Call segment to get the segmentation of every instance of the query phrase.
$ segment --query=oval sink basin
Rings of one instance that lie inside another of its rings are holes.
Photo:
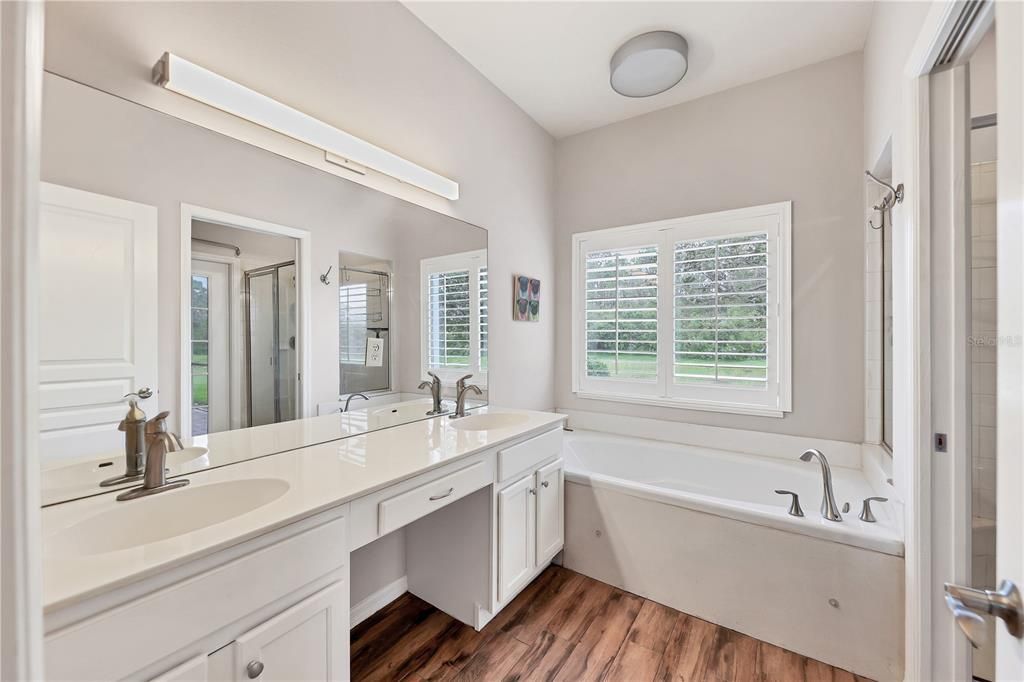
[[[124,550],[169,539],[221,523],[255,510],[272,502],[286,493],[290,486],[285,480],[267,478],[263,479],[247,479],[203,485],[193,485],[126,502],[118,502],[115,507],[79,522],[48,538],[47,544],[53,553],[89,555]]]
[[[474,431],[484,431],[515,426],[525,423],[528,419],[527,415],[503,413],[490,413],[473,415],[451,420],[452,427],[459,430]]]

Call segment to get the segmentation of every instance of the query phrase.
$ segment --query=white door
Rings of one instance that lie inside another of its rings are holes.
[[[1024,501],[1020,492],[1024,486],[1024,350],[1024,6],[1018,3],[996,3],[998,110],[998,139],[997,218],[998,318],[997,439],[997,577],[1024,587]],[[1024,642],[998,623],[996,644],[997,680],[1024,680]]]
[[[538,470],[536,475],[537,507],[536,521],[537,533],[537,565],[550,561],[562,548],[564,543],[564,497],[563,491],[564,467],[563,460],[560,459]]]
[[[535,476],[531,474],[508,486],[498,493],[498,599],[502,604],[513,595],[516,591],[529,577],[535,565]]]
[[[191,424],[193,436],[224,431],[231,429],[232,404],[231,349],[232,320],[231,291],[231,267],[226,263],[209,261],[195,257],[192,261],[191,310],[191,355],[192,359],[191,380],[192,405]]]
[[[145,386],[157,390],[158,333],[157,328],[157,211],[155,207],[42,182],[40,195],[39,272],[40,453],[42,461],[123,450],[123,435],[116,428],[127,409],[121,397]],[[143,408],[155,415],[155,404]]]
[[[317,682],[348,679],[349,635],[348,623],[349,613],[348,585],[342,581],[325,588],[236,639],[233,679],[240,682],[251,679],[258,679],[262,682],[286,681],[291,682]]]

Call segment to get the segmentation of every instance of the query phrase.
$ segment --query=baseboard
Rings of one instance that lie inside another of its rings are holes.
[[[350,608],[350,627],[353,628],[402,595],[408,590],[408,577],[404,576],[381,588]]]

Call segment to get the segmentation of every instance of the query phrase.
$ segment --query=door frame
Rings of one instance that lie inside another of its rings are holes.
[[[179,343],[179,385],[180,427],[182,433],[191,433],[191,348],[184,342],[186,330],[190,334],[190,309],[192,242],[192,221],[196,220],[251,231],[297,239],[297,287],[298,313],[297,327],[301,338],[297,345],[298,391],[297,417],[301,418],[313,416],[312,388],[311,301],[312,290],[311,233],[305,230],[182,202],[180,230]]]
[[[229,326],[228,353],[229,387],[229,430],[243,428],[242,413],[240,405],[242,398],[242,385],[240,380],[243,369],[242,361],[232,344],[241,342],[243,335],[241,317],[244,314],[240,280],[240,262],[238,258],[200,252],[198,255],[194,254],[190,260],[199,260],[214,264],[224,265],[228,268]]]
[[[954,459],[933,453],[933,389],[931,371],[932,358],[931,187],[932,182],[930,76],[939,53],[966,6],[966,0],[937,0],[932,4],[902,71],[901,86],[903,139],[894,144],[894,174],[906,183],[908,202],[894,211],[894,237],[902,232],[904,276],[898,298],[894,290],[894,306],[904,314],[895,316],[896,354],[903,367],[894,374],[894,422],[897,427],[895,477],[905,503],[906,582],[905,587],[905,679],[971,679],[971,651],[942,604],[943,584],[970,569],[963,541],[966,521],[964,515],[969,512],[971,477],[956,478]],[[965,419],[964,407],[952,399],[948,405],[951,425]],[[995,2],[984,5],[976,26],[987,26],[996,12]],[[954,542],[935,547],[935,532],[953,531]],[[1006,66],[1000,54],[996,67],[1001,70]],[[1000,80],[999,96],[1002,101],[1004,82]],[[936,485],[937,474],[944,485]]]
[[[43,644],[41,526],[39,478],[37,309],[38,231],[43,69],[44,9],[42,2],[0,3],[0,82],[4,86],[0,107],[0,291],[0,347],[0,377],[4,389],[0,401],[0,552],[4,560],[0,569],[0,679],[43,679]]]

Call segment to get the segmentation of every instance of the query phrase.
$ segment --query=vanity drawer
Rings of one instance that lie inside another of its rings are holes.
[[[528,470],[547,459],[561,454],[563,429],[558,428],[515,445],[499,451],[497,456],[499,481],[504,481]]]
[[[420,485],[406,492],[390,498],[379,503],[378,518],[378,533],[382,536],[484,487],[493,483],[493,469],[485,462],[481,461],[455,472]]]

